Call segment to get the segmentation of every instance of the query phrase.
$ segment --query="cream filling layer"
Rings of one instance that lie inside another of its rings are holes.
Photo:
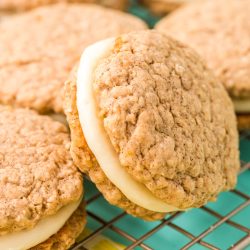
[[[92,84],[94,79],[94,73],[99,61],[109,55],[114,45],[115,40],[112,38],[94,44],[88,47],[83,53],[78,70],[77,81],[77,105],[80,122],[85,138],[89,147],[95,156],[100,166],[109,180],[132,202],[146,209],[157,212],[169,212],[181,210],[164,202],[155,196],[142,184],[133,179],[121,165],[117,154],[114,149],[112,144],[105,131],[102,120],[98,116],[98,109],[96,105]]]
[[[234,105],[235,111],[238,113],[250,113],[250,99],[235,99],[233,98],[232,100]]]
[[[78,201],[65,206],[59,210],[56,214],[49,216],[41,220],[34,228],[13,233],[1,236],[0,237],[0,249],[9,250],[26,250],[39,244],[45,241],[60,230],[73,213],[78,207],[81,201],[81,199]]]

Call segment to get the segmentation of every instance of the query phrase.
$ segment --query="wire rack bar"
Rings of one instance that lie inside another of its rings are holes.
[[[227,215],[217,222],[212,225],[212,226],[197,237],[183,247],[182,250],[185,250],[189,248],[199,241],[221,225],[225,222],[230,218],[249,205],[250,205],[250,199],[239,206]]]
[[[250,235],[246,235],[245,237],[241,239],[236,243],[232,246],[231,247],[230,249],[237,250],[241,250],[245,247],[249,245],[250,245]]]
[[[83,247],[84,245],[85,244],[92,240],[97,236],[101,234],[104,230],[108,228],[114,223],[118,220],[122,218],[127,213],[122,213],[99,228],[88,236],[82,241],[77,244],[77,245],[72,248],[72,250],[76,250],[80,248],[78,247]],[[88,215],[92,215],[90,216],[96,219],[99,217],[94,214],[94,213],[88,211]]]
[[[88,205],[96,200],[103,195],[100,194],[102,193],[99,193],[95,195],[86,201],[86,202]]]
[[[137,238],[137,242],[134,243],[127,247],[126,250],[130,250],[135,248],[134,247],[139,245],[142,242],[158,231],[166,225],[170,223],[173,219],[179,217],[177,216],[181,215],[181,212],[178,212],[172,215],[168,218],[167,219],[163,219],[161,223],[157,226],[142,236],[138,239]]]
[[[186,250],[195,244],[199,244],[209,249],[216,250],[220,250],[216,246],[204,241],[205,237],[224,223],[226,223],[233,227],[238,229],[247,234],[233,245],[229,248],[235,250],[240,250],[244,247],[250,244],[250,229],[238,223],[231,220],[231,218],[243,209],[250,205],[250,195],[239,190],[231,190],[231,192],[240,197],[245,201],[225,216],[222,215],[212,209],[205,206],[200,209],[210,214],[219,220],[209,228],[201,233],[200,235],[196,236],[179,226],[173,223],[174,219],[181,215],[184,212],[179,212],[172,214],[167,218],[162,220],[161,223],[137,239],[122,229],[113,224],[118,221],[124,217],[127,213],[122,213],[117,216],[111,220],[107,221],[91,211],[87,211],[88,216],[92,218],[101,224],[99,228],[93,232],[86,238],[80,242],[75,245],[71,250],[86,250],[84,245],[92,240],[96,237],[100,235],[104,230],[109,229],[131,242],[131,244],[125,248],[127,250],[131,250],[138,246],[145,250],[152,250],[154,249],[143,242],[151,237],[161,229],[166,226],[171,228],[186,236],[191,241],[181,248],[182,250]],[[250,170],[250,162],[241,161],[241,168],[239,174]],[[96,201],[101,197],[101,193],[97,193],[87,200],[87,205],[88,205]],[[250,131],[242,131],[240,134],[241,139],[250,140]]]
[[[250,233],[250,229],[247,228],[237,223],[230,220],[228,220],[224,222],[234,227],[238,228],[238,229],[247,233]],[[207,212],[220,219],[223,219],[224,217],[218,213],[211,209],[206,207],[202,207],[201,209]]]
[[[120,235],[129,240],[132,242],[136,242],[137,241],[134,237],[120,229],[112,224],[109,228]],[[95,214],[94,214],[90,212],[88,212],[88,215],[92,217],[99,222],[104,225],[108,224],[107,223],[107,222],[100,217]],[[148,246],[142,243],[139,245],[144,249],[148,250],[152,250],[153,249]],[[97,236],[96,234],[95,236]]]
[[[245,161],[241,161],[241,168],[239,172],[240,174],[244,172],[248,169],[250,169],[250,162],[246,163]]]
[[[247,200],[249,200],[250,198],[250,196],[238,190],[232,190],[231,192],[236,194],[241,197]]]
[[[193,239],[197,238],[195,236],[182,228],[170,222],[171,223],[167,224],[176,230],[180,232],[186,236],[193,240]],[[219,249],[215,247],[208,243],[201,240],[200,242],[199,240],[199,244],[206,247],[210,249],[216,250],[220,250]]]

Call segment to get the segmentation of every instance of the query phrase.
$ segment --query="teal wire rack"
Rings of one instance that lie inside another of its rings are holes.
[[[85,190],[87,202],[88,225],[86,226],[93,231],[88,237],[73,246],[71,250],[83,250],[88,249],[87,244],[101,235],[104,235],[116,242],[120,243],[125,246],[124,249],[131,250],[131,249],[160,250],[184,250],[188,249],[195,250],[204,250],[208,249],[219,250],[225,250],[229,249],[238,250],[250,250],[250,131],[241,131],[240,136],[241,168],[236,189],[229,192],[222,193],[216,202],[210,203],[203,207],[198,209],[193,209],[187,212],[180,212],[166,216],[163,220],[155,222],[146,222],[128,215],[118,208],[108,204],[92,183],[88,180],[85,181]],[[155,16],[148,10],[140,5],[138,0],[130,0],[131,4],[129,12],[145,20],[151,29],[160,18]]]
[[[100,235],[105,235],[114,241],[123,244],[127,250],[133,249],[158,250],[170,250],[189,249],[196,250],[211,249],[215,250],[234,249],[250,249],[250,131],[240,133],[241,143],[241,169],[238,180],[238,184],[235,190],[221,194],[217,201],[198,209],[193,209],[187,212],[179,212],[169,215],[161,221],[155,222],[146,222],[128,215],[118,208],[108,204],[90,181],[86,181],[88,226],[93,231],[89,236],[72,247],[72,250],[82,249],[88,249],[86,245]]]

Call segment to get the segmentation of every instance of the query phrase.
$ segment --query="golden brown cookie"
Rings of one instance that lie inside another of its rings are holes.
[[[39,8],[21,15],[16,16],[5,22],[0,23],[0,87],[0,103],[35,109],[40,112],[45,112],[49,111],[62,112],[63,85],[74,64],[78,61],[81,54],[85,47],[94,42],[105,38],[114,36],[134,30],[146,29],[145,23],[139,19],[128,14],[123,13],[94,5],[82,4],[59,4],[48,7]],[[110,20],[116,20],[111,23]]]
[[[53,226],[53,232],[48,237],[57,232],[79,205],[83,190],[82,181],[82,177],[73,163],[69,151],[70,141],[66,127],[60,123],[55,121],[48,117],[38,115],[33,111],[22,109],[14,109],[10,107],[0,106],[0,188],[1,192],[0,197],[0,249],[16,249],[12,244],[17,244],[20,240],[24,248],[27,246],[33,246],[36,241],[34,230],[44,229],[48,229],[47,224],[53,224],[48,227]],[[72,242],[74,235],[79,234],[85,222],[79,222],[75,228],[75,232],[71,227],[72,223],[75,223],[76,217],[80,218],[85,218],[84,213],[76,212],[63,229],[51,241],[56,242],[56,239],[62,237],[68,238],[65,244]],[[38,235],[46,239],[46,230],[42,230]],[[83,212],[83,205],[78,210]],[[27,241],[28,237],[32,242]]]
[[[31,248],[30,250],[65,250],[70,248],[75,242],[78,237],[82,232],[86,224],[86,219],[85,204],[83,201],[80,206],[78,208],[72,215],[62,228],[54,235],[44,242],[36,246]]]
[[[154,14],[161,15],[165,14],[174,10],[183,5],[194,1],[199,1],[197,0],[140,0],[141,3],[151,10]]]
[[[78,0],[1,0],[0,3],[0,11],[14,11],[12,12],[20,11],[24,11],[39,7],[45,5],[53,4],[58,3],[90,3],[103,5],[103,6],[117,9],[124,10],[128,7],[128,0]]]
[[[143,31],[124,35],[95,44],[86,49],[79,64],[77,78],[66,83],[66,90],[65,111],[71,131],[71,152],[74,162],[83,172],[87,173],[109,202],[124,209],[133,215],[149,220],[154,220],[164,216],[164,213],[201,206],[210,200],[215,199],[220,192],[234,187],[239,166],[238,137],[232,102],[221,84],[206,67],[203,62],[195,52],[184,45],[156,31]]]
[[[237,113],[250,113],[250,108],[242,107],[242,105],[250,106],[246,101],[250,102],[250,20],[249,16],[250,10],[250,1],[246,0],[239,1],[237,0],[223,0],[213,1],[207,0],[198,3],[194,3],[183,7],[170,15],[164,18],[156,25],[156,29],[166,33],[179,40],[193,47],[207,62],[209,66],[219,78],[226,88],[231,96],[234,102],[241,103],[240,108],[238,104],[235,107]]]
[[[92,181],[96,184],[97,188],[101,191],[105,198],[112,204],[122,208],[128,213],[142,218],[146,220],[155,220],[162,219],[166,214],[152,212],[136,205],[129,201],[115,185],[107,178],[102,170],[98,165],[93,154],[89,149],[86,141],[84,137],[79,119],[76,103],[76,72],[73,71],[70,78],[66,83],[65,88],[65,111],[67,115],[67,119],[71,130],[71,154],[75,163],[83,172],[88,174]]]

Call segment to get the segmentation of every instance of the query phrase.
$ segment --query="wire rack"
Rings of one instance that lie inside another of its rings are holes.
[[[160,230],[165,227],[169,227],[175,230],[184,235],[189,239],[188,243],[180,248],[184,250],[189,249],[197,243],[202,246],[206,249],[212,249],[214,250],[221,249],[210,243],[206,242],[204,238],[223,224],[225,223],[245,233],[243,237],[232,245],[229,249],[242,249],[245,247],[250,245],[250,229],[243,225],[232,220],[233,215],[234,216],[245,208],[250,205],[250,197],[248,194],[238,190],[232,190],[230,192],[244,200],[242,203],[227,214],[223,216],[215,210],[206,206],[199,208],[212,216],[216,218],[216,222],[208,227],[197,236],[180,226],[175,224],[173,221],[184,213],[178,212],[174,214],[170,215],[164,219],[156,226],[148,231],[144,234],[138,238],[135,237],[116,225],[116,223],[124,217],[127,213],[121,213],[116,216],[108,221],[101,217],[100,215],[89,210],[87,211],[89,218],[91,218],[98,222],[101,226],[93,232],[86,238],[75,245],[72,250],[82,249],[80,250],[87,249],[85,245],[94,239],[108,229],[114,232],[125,239],[131,243],[124,249],[144,249],[149,250],[154,249],[146,244],[145,242],[156,234]],[[97,193],[87,200],[87,210],[89,205],[97,201],[101,197],[101,193]],[[250,162],[241,161],[241,173],[246,171],[250,171]],[[250,131],[248,132],[242,132],[240,135],[241,139],[250,141]],[[166,242],[166,249],[170,249],[168,246],[168,242]],[[246,219],[250,220],[250,216]]]

